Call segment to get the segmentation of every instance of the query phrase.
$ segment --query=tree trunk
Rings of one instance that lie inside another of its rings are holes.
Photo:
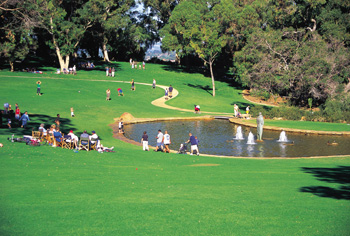
[[[211,77],[212,81],[213,93],[212,94],[214,98],[215,96],[215,81],[212,67],[213,61],[210,60],[209,62]]]
[[[56,45],[56,51],[59,61],[61,72],[65,71],[64,70],[65,67],[66,71],[68,71],[70,57],[71,56],[67,55],[63,57],[60,52],[60,50]]]
[[[14,72],[14,62],[10,61],[9,61],[11,69],[11,72]]]
[[[107,48],[106,43],[103,42],[102,44],[102,48],[104,57],[104,61],[110,62],[108,54],[108,52]]]
[[[178,54],[177,52],[176,55],[176,59],[175,61],[179,66],[181,62],[181,59]]]

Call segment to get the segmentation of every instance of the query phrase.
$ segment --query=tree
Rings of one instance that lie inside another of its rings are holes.
[[[30,6],[26,6],[20,1],[14,0],[12,1],[5,1],[0,4],[0,13],[1,17],[0,30],[0,56],[6,58],[9,63],[11,68],[11,72],[15,71],[14,70],[14,64],[16,60],[22,60],[26,57],[29,52],[31,48],[34,49],[35,43],[32,37],[32,29],[34,25],[29,16],[30,16],[31,10]]]
[[[163,37],[162,44],[162,49],[171,51],[175,50],[179,55],[184,55],[193,53],[195,54],[204,61],[205,65],[209,65],[212,82],[212,87],[213,91],[211,95],[215,96],[215,81],[213,69],[213,63],[226,44],[227,40],[222,28],[218,21],[214,10],[216,5],[215,1],[196,1],[185,1],[176,6],[169,20],[169,22],[163,29],[161,33]]]
[[[64,0],[60,1],[56,0],[31,0],[33,5],[38,8],[35,16],[40,24],[39,26],[45,29],[51,36],[51,42],[49,42],[50,46],[55,49],[57,55],[61,70],[69,68],[70,57],[76,50],[86,30],[92,26],[94,22],[91,13],[90,5],[88,0],[78,0],[74,1]]]

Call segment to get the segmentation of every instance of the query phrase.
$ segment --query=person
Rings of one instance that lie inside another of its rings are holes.
[[[36,82],[37,84],[37,95],[41,96],[41,90],[40,92],[41,88],[41,81],[40,80]]]
[[[135,86],[134,79],[132,79],[131,83],[130,81],[131,85],[131,90],[135,90]]]
[[[115,77],[115,68],[113,66],[111,71],[112,73],[112,77]]]
[[[106,90],[106,100],[109,101],[110,100],[110,96],[111,92],[109,88]]]
[[[197,141],[195,137],[196,136],[194,136],[190,133],[189,132],[189,137],[190,137],[188,141],[185,143],[191,143],[191,148],[190,155],[193,155],[193,151],[196,150],[197,156],[199,155],[199,149],[198,151]]]
[[[194,105],[195,113],[199,114],[198,113],[200,114],[200,106],[198,105]]]
[[[238,105],[234,104],[234,116],[237,117],[238,115],[239,109]]]
[[[113,68],[109,67],[108,74],[108,76],[112,76],[112,69]]]
[[[60,126],[60,114],[57,114],[57,116],[55,120],[56,127],[59,128]]]
[[[99,153],[108,152],[116,152],[112,150],[115,148],[112,146],[111,148],[105,147],[101,144],[98,146],[97,145],[97,150]]]
[[[119,88],[118,91],[118,96],[124,96],[123,92],[121,88]]]
[[[25,112],[22,116],[19,121],[22,121],[22,125],[21,126],[22,128],[26,128],[28,120],[29,122],[30,120],[30,119],[26,110]]]
[[[16,103],[15,117],[16,120],[19,120],[20,118],[20,110],[17,104]]]
[[[264,123],[264,119],[261,112],[259,112],[259,115],[256,120],[257,124],[257,140],[262,141],[263,127]]]
[[[75,117],[74,112],[74,110],[72,106],[70,109],[71,113],[71,117]]]
[[[164,150],[163,149],[163,142],[162,144],[163,138],[163,134],[159,128],[158,133],[158,135],[156,137],[157,143],[156,150],[153,150],[157,152],[160,148],[160,151]]]
[[[73,68],[73,74],[76,75],[76,65],[74,65]]]
[[[60,132],[59,128],[56,128],[56,132],[54,132],[54,137],[57,142],[61,142],[63,137],[62,136],[61,132]]]
[[[168,89],[166,87],[165,92],[165,100],[168,100]]]
[[[143,60],[142,67],[143,65],[143,70],[145,70],[145,62]]]
[[[86,130],[84,130],[80,137],[80,139],[85,138],[85,139],[89,139],[89,133],[88,135]]]
[[[169,97],[172,98],[172,96],[173,88],[171,84],[169,87]]]
[[[123,126],[123,118],[121,118],[119,122],[119,133],[124,133]]]
[[[131,57],[129,61],[130,63],[131,66],[133,63],[133,61]]]
[[[4,103],[4,114],[7,114],[9,106],[9,103]]]
[[[155,89],[156,87],[156,80],[154,78],[153,81],[152,88]]]
[[[170,153],[169,144],[170,146],[171,142],[170,136],[167,131],[167,129],[164,133],[162,143],[163,141],[164,147],[164,152],[169,153]]]
[[[12,122],[10,118],[8,118],[8,123],[7,124],[10,130],[12,128],[11,125]]]
[[[131,63],[132,68],[133,70],[135,66],[135,62],[133,60]]]
[[[141,143],[143,144],[143,151],[149,151],[148,140],[148,136],[146,131],[144,131],[141,139]]]
[[[109,67],[106,67],[106,75],[108,78]]]
[[[200,142],[197,136],[195,136],[196,141],[197,145],[197,149],[199,153],[199,142]]]
[[[248,115],[250,111],[250,107],[249,104],[246,108],[246,114]]]
[[[44,127],[44,126],[43,122],[38,129],[38,131],[42,133],[42,136],[46,136],[47,135],[47,131]]]
[[[78,142],[79,138],[74,134],[72,130],[70,130],[69,134],[68,132],[68,137],[69,135],[72,142],[73,142],[75,147],[78,148]]]
[[[99,141],[98,138],[99,138],[95,131],[92,131],[92,135],[90,137],[89,135],[90,144],[95,144],[97,141],[97,146]]]
[[[141,65],[140,63],[139,68],[141,71]]]

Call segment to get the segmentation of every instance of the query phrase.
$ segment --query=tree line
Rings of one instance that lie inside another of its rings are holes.
[[[46,55],[48,51],[55,53],[61,68],[68,68],[71,59],[82,49],[87,50],[92,57],[97,57],[101,49],[105,61],[114,60],[127,60],[131,57],[142,59],[146,50],[156,42],[162,41],[162,51],[175,51],[178,63],[183,63],[189,57],[196,58],[208,68],[212,83],[212,93],[215,97],[215,75],[223,70],[231,73],[234,80],[247,87],[254,93],[267,97],[272,96],[285,96],[293,105],[304,106],[318,106],[326,104],[350,112],[350,55],[349,51],[350,41],[350,2],[338,0],[171,0],[81,0],[6,0],[0,4],[0,56],[6,58],[13,70],[15,61],[26,57],[29,52],[34,50],[39,54]],[[143,12],[137,9],[143,6]]]

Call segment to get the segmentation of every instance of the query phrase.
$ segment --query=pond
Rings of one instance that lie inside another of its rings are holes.
[[[249,132],[253,133],[256,140],[256,128],[242,127],[243,140],[234,140],[238,126],[226,120],[197,120],[195,121],[168,121],[131,124],[125,126],[125,136],[130,139],[140,142],[143,132],[146,131],[149,137],[149,145],[156,146],[156,136],[160,128],[164,134],[165,129],[171,136],[172,143],[169,148],[173,150],[179,150],[180,144],[187,141],[189,137],[188,134],[190,132],[200,140],[199,149],[200,153],[205,154],[232,156],[255,157],[300,157],[323,156],[346,155],[350,155],[350,136],[320,135],[310,135],[291,133],[285,133],[289,142],[278,142],[281,132],[264,130],[263,135],[264,142],[256,142],[256,144],[247,144],[247,139]],[[336,142],[337,145],[327,145],[327,142]]]

